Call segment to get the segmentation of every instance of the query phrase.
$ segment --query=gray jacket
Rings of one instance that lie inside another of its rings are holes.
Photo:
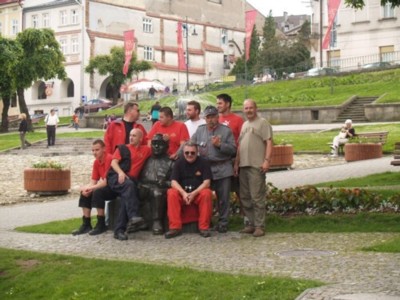
[[[225,125],[220,124],[213,130],[209,130],[205,124],[199,126],[197,130],[194,134],[191,139],[192,142],[198,145],[199,155],[209,160],[214,180],[216,180],[228,177],[233,176],[233,170],[232,159],[236,153],[236,146],[231,129]],[[213,145],[211,140],[212,136],[219,136],[221,139],[221,146],[217,147]]]

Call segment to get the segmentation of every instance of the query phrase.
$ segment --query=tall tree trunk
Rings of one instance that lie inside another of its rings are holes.
[[[9,125],[8,118],[8,113],[10,105],[10,96],[3,96],[2,98],[3,102],[3,106],[2,115],[1,119],[2,119],[1,123],[0,132],[4,133],[9,131],[8,130]]]
[[[120,88],[112,87],[113,99],[113,104],[116,105],[118,103],[119,89]]]
[[[27,118],[26,118],[28,125],[28,131],[33,131],[33,128],[32,123],[28,109],[25,101],[24,94],[24,89],[19,87],[17,90],[18,101],[20,110],[21,113],[25,113]]]

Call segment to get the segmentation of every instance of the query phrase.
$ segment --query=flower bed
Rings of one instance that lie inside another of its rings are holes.
[[[46,161],[44,162],[38,162],[34,164],[32,168],[28,168],[24,170],[24,188],[25,190],[43,195],[66,194],[71,187],[71,173],[70,169],[64,169],[63,165],[57,162],[51,161]]]
[[[382,145],[379,143],[346,143],[344,148],[345,154],[345,160],[349,162],[354,161],[370,159],[378,158],[382,157]]]
[[[367,190],[358,188],[351,189],[343,188],[331,188],[319,189],[313,186],[305,186],[292,188],[281,190],[268,183],[268,192],[266,198],[266,209],[268,213],[289,214],[306,214],[310,215],[319,214],[342,213],[373,212],[400,212],[400,195],[395,195],[387,198]]]
[[[293,146],[291,145],[274,145],[272,149],[272,152],[270,166],[272,168],[290,168],[293,163]]]

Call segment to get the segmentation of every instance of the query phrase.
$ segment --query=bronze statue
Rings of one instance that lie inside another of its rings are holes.
[[[148,228],[152,228],[153,235],[159,235],[164,233],[164,227],[166,215],[166,194],[167,190],[170,186],[170,175],[172,168],[173,161],[169,159],[167,152],[168,150],[168,142],[164,141],[162,134],[156,134],[151,141],[152,155],[147,161],[140,175],[139,184],[139,193],[141,204],[141,213],[146,222]]]

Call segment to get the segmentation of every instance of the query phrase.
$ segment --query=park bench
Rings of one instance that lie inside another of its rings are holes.
[[[364,143],[379,143],[382,145],[386,144],[388,133],[390,132],[386,131],[383,131],[379,132],[368,132],[356,133],[356,136],[350,139],[349,138],[349,142],[354,142],[358,141]],[[344,148],[345,143],[341,143],[339,146],[339,154],[344,152],[343,148]],[[328,144],[332,145],[332,142]]]

